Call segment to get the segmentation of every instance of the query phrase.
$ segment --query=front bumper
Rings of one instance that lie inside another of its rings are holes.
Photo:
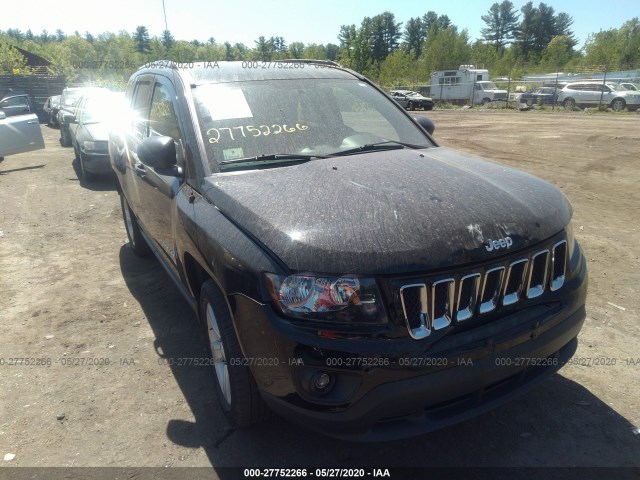
[[[235,295],[233,303],[236,327],[245,357],[249,359],[252,373],[266,401],[273,411],[294,422],[328,435],[358,441],[382,441],[413,436],[446,427],[490,410],[525,392],[556,372],[570,359],[577,347],[577,336],[584,322],[587,284],[586,264],[582,254],[576,273],[559,293],[548,301],[519,310],[488,323],[447,337],[418,354],[415,348],[419,341],[408,339],[327,338],[316,332],[303,332],[276,314],[269,305],[261,305],[242,295]],[[308,376],[318,372],[327,373],[333,377],[332,391],[320,396],[309,387]]]
[[[83,149],[82,154],[83,167],[86,171],[92,174],[107,174],[112,172],[109,155],[108,152],[84,151]]]
[[[346,409],[333,411],[316,411],[300,407],[280,397],[264,394],[265,400],[274,412],[299,424],[331,436],[356,441],[385,441],[413,436],[433,431],[461,422],[491,410],[528,391],[556,372],[573,356],[577,347],[577,335],[583,323],[585,314],[583,308],[564,323],[560,337],[556,331],[540,337],[535,341],[510,350],[488,356],[470,365],[461,364],[449,369],[413,378],[382,384],[369,391],[360,401]],[[522,363],[533,361],[538,365]]]

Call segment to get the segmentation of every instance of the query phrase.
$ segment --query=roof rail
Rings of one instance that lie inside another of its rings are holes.
[[[296,63],[317,64],[330,66],[342,68],[340,64],[334,61],[330,60],[308,59],[284,59],[280,60],[275,60],[275,62],[285,62]]]

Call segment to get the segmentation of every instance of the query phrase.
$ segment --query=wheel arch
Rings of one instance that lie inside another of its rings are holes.
[[[610,106],[610,107],[614,107],[613,106],[617,101],[621,101],[624,109],[627,106],[626,101],[623,97],[616,97],[611,101]]]

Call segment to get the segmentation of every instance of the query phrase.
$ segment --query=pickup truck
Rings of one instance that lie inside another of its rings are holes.
[[[209,342],[211,374],[221,408],[234,426],[247,427],[272,412],[324,434],[360,441],[385,440],[416,435],[469,419],[518,396],[558,371],[573,355],[584,319],[587,284],[586,260],[571,228],[572,209],[566,197],[555,187],[524,172],[439,146],[432,136],[434,125],[427,117],[410,115],[366,77],[327,61],[280,61],[260,68],[260,62],[204,62],[185,69],[166,61],[141,68],[130,77],[125,96],[131,119],[110,135],[109,150],[130,246],[137,255],[155,255],[193,309]]]

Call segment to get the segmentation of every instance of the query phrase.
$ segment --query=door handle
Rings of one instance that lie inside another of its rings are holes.
[[[36,120],[32,120],[27,122],[29,124],[35,124],[40,123]]]
[[[146,175],[146,170],[143,164],[138,163],[134,165],[134,170],[138,176],[143,177]]]

